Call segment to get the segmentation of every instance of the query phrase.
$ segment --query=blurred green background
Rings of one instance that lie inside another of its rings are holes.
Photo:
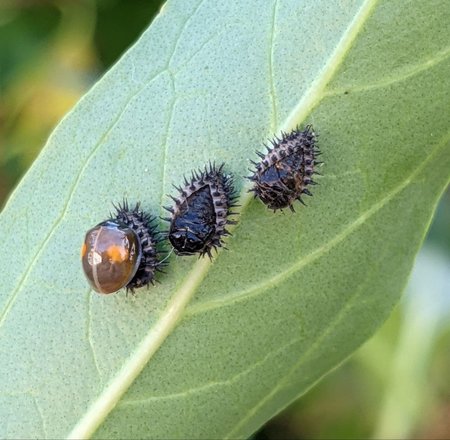
[[[448,189],[439,206],[424,246],[418,257],[409,285],[402,301],[384,327],[345,363],[330,374],[308,393],[271,421],[254,436],[254,440],[273,439],[333,438],[413,438],[450,439],[450,193]],[[163,2],[151,0],[0,0],[0,206],[4,205],[10,193],[36,157],[50,133],[60,119],[137,38],[151,21]]]

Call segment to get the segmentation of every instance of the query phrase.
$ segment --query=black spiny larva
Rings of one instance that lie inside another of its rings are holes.
[[[115,206],[117,212],[107,220],[99,224],[87,232],[82,248],[82,265],[88,281],[96,292],[107,294],[115,292],[124,287],[134,293],[134,289],[150,284],[154,284],[156,271],[160,271],[164,264],[159,258],[158,243],[162,240],[162,236],[157,230],[154,217],[142,211],[138,203],[131,210],[126,200],[121,205]]]
[[[171,197],[175,203],[173,207],[165,207],[172,215],[164,220],[170,221],[170,229],[168,233],[168,237],[177,255],[192,255],[197,253],[201,256],[207,255],[212,258],[211,250],[223,246],[223,236],[231,235],[226,228],[226,224],[235,224],[235,221],[228,219],[229,215],[237,214],[230,210],[236,206],[234,203],[237,197],[234,192],[232,176],[226,175],[222,172],[224,164],[219,167],[210,164],[204,170],[194,171],[189,182],[185,177],[183,187],[175,187],[179,192],[178,197]]]
[[[276,138],[271,141],[272,147],[266,146],[267,150],[266,154],[256,152],[261,159],[259,163],[251,162],[256,166],[256,170],[250,170],[254,173],[247,178],[254,182],[253,190],[255,198],[258,197],[271,209],[275,210],[289,207],[294,212],[293,202],[297,200],[304,204],[301,196],[305,194],[312,197],[311,192],[307,189],[308,185],[316,185],[311,176],[318,173],[316,167],[320,162],[315,159],[321,154],[315,140],[317,136],[310,124],[302,131],[296,129],[289,133],[282,132],[282,139]]]

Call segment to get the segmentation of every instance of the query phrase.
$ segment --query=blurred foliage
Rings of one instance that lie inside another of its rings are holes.
[[[0,10],[0,206],[2,206],[15,185],[34,160],[49,134],[58,121],[99,77],[137,38],[160,8],[163,1],[139,0],[1,0]],[[258,440],[271,439],[395,437],[399,432],[389,425],[391,418],[402,419],[403,437],[439,439],[450,438],[450,335],[449,314],[437,328],[428,327],[430,337],[420,345],[415,339],[411,343],[407,336],[416,329],[422,307],[411,316],[411,295],[407,295],[404,301],[377,335],[356,353],[349,361],[329,375],[308,393],[266,425],[254,438]],[[446,276],[450,280],[450,191],[446,192],[440,204],[428,236],[428,242],[437,253],[444,252],[444,271],[447,263]],[[399,389],[404,374],[417,385],[414,389]],[[410,418],[404,411],[413,396],[416,400]],[[422,297],[434,302],[429,292],[422,289]],[[420,284],[413,276],[409,292]],[[432,322],[438,322],[438,315],[432,315]],[[388,399],[400,399],[392,404]],[[436,265],[431,263],[430,273]],[[410,345],[419,349],[411,351]],[[421,329],[421,336],[427,330]]]
[[[0,206],[2,206],[12,189],[34,160],[54,126],[98,78],[137,38],[160,8],[162,1],[137,0],[53,0],[1,0],[0,6]]]

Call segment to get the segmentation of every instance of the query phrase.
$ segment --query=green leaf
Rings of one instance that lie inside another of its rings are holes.
[[[245,438],[347,357],[382,324],[398,300],[439,198],[449,180],[450,158],[450,48],[450,5],[444,0],[424,2],[357,0],[230,2],[170,0],[141,39],[58,126],[44,150],[7,204],[0,220],[2,242],[0,340],[2,391],[0,402],[1,437],[83,437],[95,434],[100,438]],[[241,216],[227,247],[214,260],[173,257],[160,285],[127,297],[124,292],[104,297],[90,291],[80,268],[79,249],[85,231],[108,216],[112,201],[139,200],[152,214],[161,214],[172,184],[208,161],[225,162],[241,194]],[[274,133],[312,122],[319,135],[325,163],[321,180],[306,208],[299,205],[296,213],[273,213],[249,197],[243,176],[255,151]]]

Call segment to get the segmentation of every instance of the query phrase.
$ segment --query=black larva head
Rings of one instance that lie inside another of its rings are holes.
[[[282,133],[281,139],[277,138],[271,142],[273,148],[267,147],[267,153],[256,152],[262,160],[258,163],[253,162],[257,169],[247,178],[254,182],[254,187],[250,190],[258,197],[271,209],[276,210],[288,207],[294,212],[293,204],[296,199],[303,203],[302,194],[312,195],[306,187],[315,183],[312,179],[312,174],[318,174],[315,167],[320,163],[316,159],[320,152],[316,143],[316,135],[311,126],[307,126],[303,132],[297,129],[289,133]]]
[[[161,235],[156,229],[154,222],[155,218],[142,211],[137,203],[133,209],[129,208],[128,204],[125,200],[122,205],[115,206],[116,212],[111,218],[88,231],[82,249],[82,263],[85,274],[92,287],[100,293],[112,293],[124,287],[132,292],[138,288],[155,282],[155,272],[161,269],[163,265],[159,258],[160,253],[156,248],[161,239]]]
[[[173,216],[165,219],[171,223],[168,237],[177,255],[192,255],[197,253],[203,257],[206,253],[211,258],[211,250],[222,246],[222,238],[230,233],[225,229],[226,224],[236,223],[227,217],[234,214],[231,210],[236,199],[231,176],[222,173],[224,164],[217,168],[211,164],[202,171],[193,172],[190,181],[185,178],[183,187],[176,187],[179,192],[178,197],[172,197],[175,203],[174,207],[165,207]]]

